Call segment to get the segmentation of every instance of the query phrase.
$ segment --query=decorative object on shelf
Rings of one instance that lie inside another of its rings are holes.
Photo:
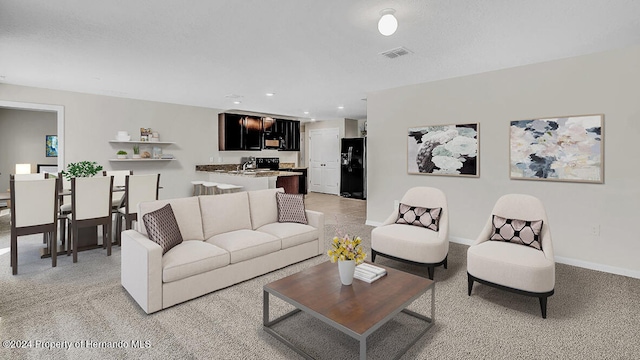
[[[408,128],[407,164],[408,174],[420,174],[479,177],[479,166],[478,155],[479,151],[478,140],[478,124],[457,124]]]
[[[141,158],[146,159],[152,158],[151,157],[151,153],[147,151],[145,151],[141,154]]]
[[[341,281],[343,285],[351,285],[352,283],[355,270],[355,266],[362,263],[366,257],[366,253],[362,250],[361,243],[361,238],[357,236],[353,237],[349,237],[349,234],[342,237],[337,236],[333,238],[332,247],[327,253],[332,263],[338,262],[338,267]]]
[[[157,132],[152,132],[152,133],[149,138],[149,141],[155,142],[159,142],[159,133]]]
[[[75,177],[93,177],[99,172],[103,170],[103,167],[95,162],[85,161],[74,163],[69,163],[66,170],[62,171],[62,175],[69,180]]]
[[[129,141],[131,138],[127,131],[118,131],[116,136],[116,140],[121,141]]]
[[[120,159],[126,159],[127,157],[127,152],[123,150],[119,150],[117,153],[117,158]]]
[[[152,158],[155,159],[160,159],[162,156],[162,148],[158,146],[153,146],[152,151]]]
[[[140,128],[140,141],[149,141],[151,136],[152,136],[151,128]]]
[[[57,157],[58,155],[58,139],[57,135],[47,135],[45,136],[46,142],[45,140],[46,153],[46,157]]]
[[[140,149],[138,144],[135,144],[133,147],[133,153],[134,153],[132,157],[133,159],[137,159],[141,158],[140,153]]]
[[[568,116],[540,119],[512,121],[510,127],[510,179],[516,179],[564,181],[598,183],[604,183],[603,162],[603,114],[594,114],[590,115]]]

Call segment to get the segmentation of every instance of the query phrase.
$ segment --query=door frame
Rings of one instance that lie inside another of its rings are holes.
[[[0,108],[3,108],[15,110],[42,111],[47,112],[55,112],[57,119],[58,152],[57,163],[58,171],[62,171],[64,168],[64,142],[64,106],[58,105],[31,103],[10,101],[0,100]]]

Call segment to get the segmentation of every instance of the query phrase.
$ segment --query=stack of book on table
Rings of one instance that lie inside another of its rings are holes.
[[[380,278],[386,274],[386,269],[372,265],[373,264],[364,263],[359,265],[355,269],[354,278],[370,283]]]

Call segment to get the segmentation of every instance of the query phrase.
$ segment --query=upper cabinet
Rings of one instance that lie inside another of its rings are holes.
[[[219,116],[219,150],[261,150],[262,146],[262,118],[258,117],[236,114],[221,113]]]
[[[300,122],[295,120],[275,119],[271,117],[261,117],[249,115],[222,113],[219,116],[219,150],[223,151],[236,150],[251,150],[274,149],[285,151],[300,151]]]
[[[280,150],[289,151],[300,151],[300,122],[293,120],[285,120],[279,119],[275,121],[280,125],[276,127],[280,130]]]

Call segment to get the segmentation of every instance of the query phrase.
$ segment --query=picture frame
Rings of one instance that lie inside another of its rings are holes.
[[[407,174],[456,176],[469,177],[479,177],[479,123],[433,125],[409,128],[407,134]]]
[[[46,157],[57,157],[58,155],[58,139],[57,135],[46,135],[45,138],[45,147]]]
[[[604,184],[604,114],[590,114],[510,121],[509,164],[510,178],[516,180],[538,180],[595,183]]]

